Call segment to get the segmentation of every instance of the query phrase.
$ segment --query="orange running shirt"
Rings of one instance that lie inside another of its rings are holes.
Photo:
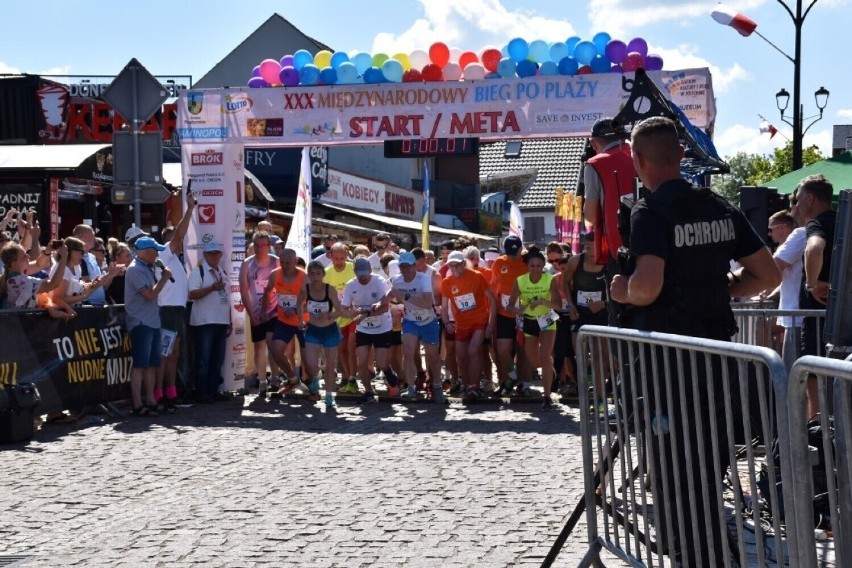
[[[304,287],[305,272],[297,268],[297,275],[290,283],[283,280],[282,272],[278,270],[274,283],[274,289],[276,294],[277,310],[277,314],[278,320],[287,325],[297,327],[299,324],[298,318],[295,314],[291,316],[284,316],[284,308],[295,310],[297,306],[297,300],[301,291]]]
[[[467,269],[461,277],[457,278],[450,273],[441,282],[441,295],[449,300],[456,322],[457,327],[467,329],[487,324],[489,316],[488,299],[486,295],[488,284],[482,274],[474,270]]]
[[[502,316],[510,318],[515,318],[515,314],[503,309],[508,305],[508,301],[513,289],[514,284],[518,277],[528,273],[528,268],[520,256],[517,260],[511,259],[506,255],[502,255],[495,260],[491,268],[493,274],[491,285],[498,302],[498,313]]]

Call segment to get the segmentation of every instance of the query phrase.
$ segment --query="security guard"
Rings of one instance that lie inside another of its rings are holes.
[[[636,263],[632,274],[614,276],[610,290],[613,300],[634,306],[627,314],[626,325],[640,329],[728,341],[736,328],[729,302],[731,297],[745,296],[777,285],[781,278],[770,254],[741,211],[705,188],[695,188],[679,174],[683,153],[675,123],[666,118],[654,117],[638,123],[631,134],[635,171],[651,194],[638,202],[631,213],[630,252]],[[687,525],[697,522],[698,541],[693,540],[693,530],[685,530],[685,542],[676,527],[670,536],[662,525],[659,539],[670,556],[688,566],[720,565],[723,546],[728,546],[721,534],[715,479],[711,479],[701,488],[700,465],[703,460],[712,478],[714,460],[725,473],[729,463],[721,385],[716,385],[714,406],[708,400],[706,379],[698,379],[699,391],[692,392],[692,374],[701,374],[698,368],[680,378],[673,372],[673,406],[667,407],[664,396],[656,402],[652,385],[641,385],[650,409],[652,430],[645,433],[650,444],[651,469],[661,516],[678,525],[675,513],[679,508]],[[681,481],[686,478],[687,451],[692,457],[695,511],[691,510],[689,484]],[[682,389],[691,411],[694,403],[702,410],[684,423],[679,402]],[[720,429],[715,457],[710,425],[713,418]],[[730,259],[738,261],[743,268],[740,274],[729,274]],[[677,447],[673,448],[668,433],[678,431]],[[696,423],[703,423],[703,437],[696,434]],[[662,504],[665,485],[669,501]],[[677,492],[675,478],[682,482]],[[704,511],[705,498],[711,509]]]

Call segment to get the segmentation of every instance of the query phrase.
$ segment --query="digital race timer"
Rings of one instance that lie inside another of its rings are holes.
[[[477,154],[479,147],[479,138],[423,138],[419,139],[390,140],[384,142],[384,158],[402,158],[453,155],[461,156]]]

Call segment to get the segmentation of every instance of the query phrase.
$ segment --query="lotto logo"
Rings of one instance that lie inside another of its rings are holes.
[[[215,204],[208,204],[206,205],[198,205],[197,209],[198,213],[198,222],[201,224],[216,224],[216,209]]]

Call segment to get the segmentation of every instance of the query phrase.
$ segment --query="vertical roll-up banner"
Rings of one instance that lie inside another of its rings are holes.
[[[208,143],[183,143],[182,148],[182,163],[183,185],[185,192],[189,181],[192,180],[192,191],[198,202],[186,238],[185,249],[190,270],[197,270],[203,259],[203,246],[210,241],[220,242],[223,246],[222,267],[229,272],[229,294],[231,301],[232,333],[228,336],[222,373],[224,390],[234,390],[242,387],[245,370],[247,333],[243,308],[239,292],[239,271],[246,252],[245,227],[245,201],[243,148],[242,144]]]

